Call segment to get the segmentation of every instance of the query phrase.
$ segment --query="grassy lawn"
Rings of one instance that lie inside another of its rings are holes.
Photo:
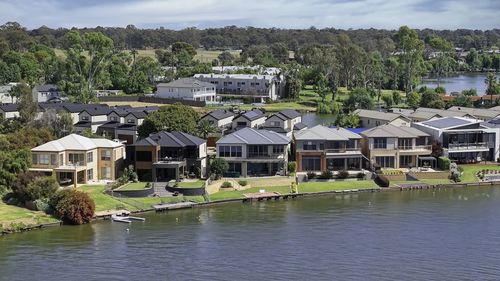
[[[183,188],[198,188],[203,186],[205,181],[201,180],[195,180],[197,181],[193,181],[185,182],[186,181],[180,182],[178,183],[178,187]]]
[[[477,164],[473,165],[458,165],[463,168],[464,171],[462,176],[461,179],[462,182],[478,182],[479,180],[476,176],[475,174],[479,171],[484,170],[482,169],[493,170],[499,170],[500,172],[500,166],[498,165],[480,165]]]
[[[45,223],[54,223],[59,221],[57,219],[40,211],[32,211],[25,208],[9,205],[5,204],[4,202],[0,201],[0,229],[7,229],[14,228],[17,226],[32,226],[39,225]]]
[[[121,190],[141,190],[145,189],[147,183],[143,182],[139,182],[133,183],[129,183],[124,186],[118,189]]]
[[[276,186],[272,187],[253,187],[245,190],[235,191],[237,190],[227,191],[220,191],[211,195],[210,196],[210,200],[213,201],[228,199],[233,199],[244,198],[243,194],[248,193],[256,193],[263,189],[267,192],[278,192],[282,194],[286,194],[290,193],[290,186]]]
[[[327,182],[308,182],[300,183],[298,187],[299,193],[310,192],[318,192],[329,191],[342,190],[359,189],[378,188],[374,181],[370,180],[364,180],[362,181],[349,181]]]
[[[132,211],[137,209],[130,205],[126,204],[111,196],[104,193],[105,186],[101,185],[83,185],[77,189],[88,193],[90,197],[94,200],[96,207],[96,212],[116,209],[119,207],[123,207],[128,209]]]

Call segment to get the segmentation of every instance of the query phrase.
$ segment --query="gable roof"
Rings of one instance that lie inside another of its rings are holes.
[[[225,136],[217,141],[217,144],[236,144],[259,145],[284,145],[289,144],[291,140],[287,137],[283,135],[273,131],[263,130],[259,130],[251,128],[246,127],[242,129],[230,134]]]
[[[39,85],[35,86],[34,91],[37,92],[48,92],[59,91],[59,89],[57,85],[51,84],[46,84],[42,85]]]
[[[80,150],[85,151],[94,149],[98,147],[111,148],[123,146],[123,144],[106,139],[102,139],[88,138],[75,134],[71,134],[60,139],[51,141],[31,149],[31,151],[49,151],[58,152],[68,150]]]
[[[392,113],[388,112],[384,112],[372,110],[360,109],[358,109],[353,112],[356,114],[360,117],[369,118],[388,121],[389,122],[394,120],[398,118],[401,118],[408,119],[408,118],[401,114]]]
[[[89,115],[94,116],[104,115],[108,115],[111,110],[109,107],[105,106],[96,105],[92,107],[88,107],[81,111],[83,112],[87,112]]]
[[[401,127],[395,126],[391,124],[386,124],[379,126],[361,132],[361,136],[362,135],[369,138],[378,137],[384,137],[405,138],[415,138],[429,136],[429,134],[412,127]]]
[[[285,116],[288,119],[293,119],[301,116],[301,115],[298,111],[291,109],[287,109],[280,111],[278,114]]]
[[[18,107],[17,104],[2,104],[4,105],[0,105],[0,110],[4,112],[16,112],[18,111]]]
[[[193,78],[181,78],[168,83],[162,83],[158,84],[158,87],[180,88],[193,88],[208,87],[213,88],[216,86],[208,82],[201,81],[197,79]]]
[[[336,128],[331,128],[321,125],[316,125],[314,127],[296,132],[294,136],[296,140],[317,140],[340,141],[347,141],[350,139],[361,139],[361,136],[346,129],[338,127]]]
[[[192,135],[182,132],[175,131],[171,132],[162,131],[157,133],[152,134],[146,138],[144,138],[136,142],[134,145],[141,146],[149,146],[153,145],[154,146],[158,145],[164,147],[177,147],[181,148],[189,146],[198,146],[206,142],[206,141],[202,139]]]
[[[220,109],[216,110],[214,110],[208,113],[201,117],[202,119],[207,116],[210,116],[216,120],[221,120],[229,117],[233,117],[234,115],[231,111]]]
[[[500,112],[495,110],[479,108],[472,108],[464,107],[454,106],[450,108],[449,107],[448,111],[463,112],[467,113],[473,116],[482,118],[487,119],[492,119],[500,115]]]
[[[235,119],[241,117],[242,117],[250,121],[253,121],[265,117],[264,113],[260,110],[258,109],[254,109],[254,110],[243,112],[245,113],[242,113],[236,117],[235,118]]]

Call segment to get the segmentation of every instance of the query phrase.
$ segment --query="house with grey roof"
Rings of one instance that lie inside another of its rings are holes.
[[[500,112],[496,110],[487,109],[481,108],[472,108],[464,107],[455,106],[448,108],[447,111],[459,112],[463,112],[478,119],[484,120],[486,121],[494,119],[500,116]]]
[[[162,98],[178,99],[200,101],[204,101],[208,103],[216,102],[216,89],[214,85],[208,82],[199,80],[194,78],[181,78],[174,81],[167,83],[161,83],[157,85],[157,89],[156,96]]]
[[[258,109],[255,109],[241,113],[235,117],[234,118],[232,122],[232,130],[238,130],[246,127],[253,128],[259,128],[265,123],[266,117],[263,111]]]
[[[499,157],[498,130],[493,123],[483,122],[483,120],[460,117],[444,117],[422,122],[413,123],[414,127],[429,134],[433,140],[437,141],[442,145],[445,155],[451,160],[460,163],[474,163],[482,161],[494,161]]]
[[[0,85],[0,104],[16,103],[17,100],[18,99],[10,95],[10,92],[12,88],[14,85],[14,83],[6,85]]]
[[[360,170],[363,166],[363,157],[360,145],[361,136],[344,128],[330,128],[322,125],[318,125],[311,128],[299,131],[294,134],[295,157],[297,165],[297,172],[313,171],[316,172],[330,171],[335,172],[343,170]]]
[[[266,119],[264,124],[263,129],[274,131],[285,135],[291,138],[293,131],[298,131],[307,128],[305,124],[301,123],[302,119],[301,115],[297,110],[287,109],[271,115]]]
[[[411,123],[410,119],[402,114],[386,112],[379,111],[373,110],[359,109],[354,111],[354,114],[358,115],[360,120],[360,127],[365,128],[371,128],[386,124],[391,124],[397,126],[404,126],[409,127]]]
[[[34,101],[39,102],[49,102],[54,100],[61,101],[59,100],[64,100],[66,99],[63,93],[59,88],[57,85],[51,84],[45,84],[43,85],[38,85],[34,87],[32,91],[33,99]]]
[[[362,148],[363,154],[369,159],[372,169],[375,165],[384,168],[408,168],[426,166],[434,167],[436,163],[436,159],[431,156],[432,150],[430,142],[431,140],[430,135],[427,133],[412,127],[400,127],[390,124],[386,124],[361,132],[362,140]]]
[[[3,120],[10,119],[12,119],[20,116],[19,113],[17,104],[13,103],[9,103],[11,104],[6,104],[0,105],[0,115],[2,116]]]
[[[138,175],[139,180],[161,182],[173,180],[179,180],[185,177],[205,177],[207,166],[207,148],[206,141],[195,136],[181,132],[171,132],[161,131],[139,140],[133,144],[127,146],[128,152]]]
[[[288,150],[291,140],[290,138],[272,131],[262,130],[247,127],[225,136],[217,141],[216,145],[217,157],[225,159],[229,164],[229,169],[226,176],[238,177],[257,176],[272,176],[277,174],[286,175],[288,160]]]
[[[217,109],[209,112],[201,117],[200,120],[205,120],[209,122],[211,124],[219,128],[224,130],[225,129],[230,128],[234,117],[234,113],[228,110],[221,109]]]
[[[85,107],[79,114],[79,121],[74,126],[75,132],[80,133],[86,130],[90,129],[94,134],[97,130],[97,128],[107,122],[107,117],[111,109],[107,106],[95,105],[91,107]]]

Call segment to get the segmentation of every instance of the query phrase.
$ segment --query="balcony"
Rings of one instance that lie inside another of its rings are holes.
[[[248,159],[276,159],[283,155],[283,153],[275,153],[271,154],[248,154]]]
[[[489,149],[488,144],[487,142],[479,142],[477,143],[463,143],[449,144],[448,147],[449,150],[487,150]]]
[[[360,152],[361,150],[361,148],[351,148],[347,147],[349,148],[330,149],[326,149],[324,150],[326,154],[333,153],[347,153],[345,154]]]
[[[418,145],[416,146],[398,146],[398,149],[401,150],[406,151],[417,150],[421,151],[422,150],[432,150],[432,149],[431,145]]]

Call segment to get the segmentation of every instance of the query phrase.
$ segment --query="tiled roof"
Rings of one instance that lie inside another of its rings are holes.
[[[85,151],[93,149],[100,147],[111,148],[122,146],[124,146],[120,143],[105,139],[88,138],[75,134],[71,134],[57,140],[51,141],[36,147],[31,150],[32,151],[57,152],[67,150],[80,150]]]
[[[371,138],[376,137],[384,137],[405,138],[415,138],[428,136],[430,135],[417,129],[412,127],[400,127],[389,124],[378,126],[361,132],[361,135]]]

